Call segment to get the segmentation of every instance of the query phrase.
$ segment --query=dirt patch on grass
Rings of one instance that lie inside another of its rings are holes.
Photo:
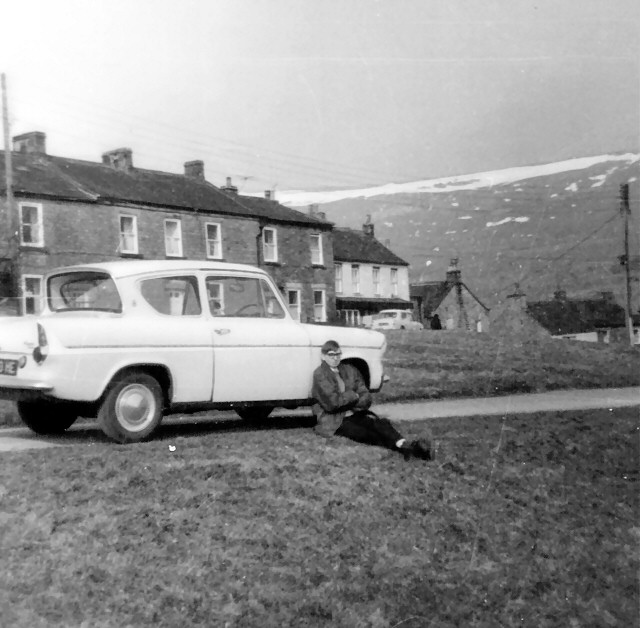
[[[339,440],[326,444],[308,428],[248,431],[229,427],[190,439],[175,435],[141,445],[119,446],[101,442],[57,450],[5,454],[0,460],[1,533],[0,604],[6,626],[223,626],[234,627],[297,626],[358,627],[634,625],[637,621],[638,476],[638,418],[636,409],[534,414],[525,418],[442,419],[428,422],[439,443],[436,463],[406,462],[396,453]],[[413,423],[401,426],[411,438],[423,432],[424,425]]]

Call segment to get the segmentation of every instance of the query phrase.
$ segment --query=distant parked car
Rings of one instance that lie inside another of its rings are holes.
[[[372,329],[381,331],[398,329],[415,330],[423,330],[423,324],[413,319],[413,314],[410,310],[388,309],[379,312],[374,318],[372,325]]]
[[[327,339],[335,339],[342,346],[343,360],[359,368],[370,390],[379,390],[383,382],[382,357],[387,346],[384,335],[370,330],[302,324],[292,319],[275,284],[267,273],[255,267],[214,262],[132,260],[59,268],[46,275],[43,311],[40,315],[0,319],[0,398],[16,400],[20,417],[35,433],[59,434],[72,425],[78,416],[96,417],[104,433],[118,442],[136,442],[150,437],[159,426],[164,413],[197,411],[205,409],[234,409],[244,419],[265,419],[274,408],[311,405],[312,372],[320,363],[320,348]]]

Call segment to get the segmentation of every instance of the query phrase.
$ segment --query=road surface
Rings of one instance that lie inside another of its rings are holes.
[[[376,404],[371,408],[376,412],[395,421],[415,421],[436,418],[469,416],[512,415],[544,411],[560,411],[603,408],[640,407],[640,387],[602,389],[570,390],[480,398],[436,400],[396,403]],[[17,451],[82,443],[89,445],[107,441],[95,424],[76,425],[64,435],[53,437],[41,437],[22,427],[0,429],[0,452]],[[223,419],[237,418],[234,413],[215,413],[215,414],[189,418],[191,425],[182,424],[181,430],[186,433],[194,433],[194,424],[212,423],[211,416]],[[272,417],[309,417],[310,411],[306,408],[292,411],[278,410]],[[180,425],[180,421],[170,417],[162,424],[170,427]]]

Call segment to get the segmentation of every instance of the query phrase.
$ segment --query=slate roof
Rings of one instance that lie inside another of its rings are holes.
[[[249,217],[260,217],[276,222],[283,221],[332,226],[325,221],[282,206],[277,203],[270,205],[244,202],[234,198],[208,182],[184,175],[132,167],[125,171],[100,163],[40,154],[12,152],[14,196],[48,197],[65,200],[86,202],[143,205],[174,209],[182,209]],[[1,190],[5,193],[5,151],[0,151]]]
[[[376,239],[358,230],[343,228],[336,228],[333,232],[334,260],[338,262],[368,263],[398,266],[408,266],[409,264],[391,251]]]
[[[422,308],[424,312],[434,312],[453,288],[456,285],[453,281],[441,281],[423,282],[416,284],[410,284],[410,298],[422,297]],[[467,286],[464,282],[460,282],[465,291],[487,311],[490,311]]]
[[[273,200],[262,197],[255,197],[242,195],[234,196],[238,202],[249,208],[254,216],[265,218],[272,221],[275,221],[313,226],[318,229],[325,230],[329,230],[333,228],[333,223],[318,217],[289,208]]]
[[[422,297],[422,307],[424,312],[434,312],[438,307],[453,287],[452,283],[445,281],[435,281],[410,285],[410,298]]]
[[[527,304],[527,311],[529,315],[553,335],[574,334],[594,331],[599,328],[625,327],[625,309],[610,299],[555,299],[550,301],[531,302]]]

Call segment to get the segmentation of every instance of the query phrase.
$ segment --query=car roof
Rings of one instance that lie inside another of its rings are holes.
[[[251,265],[199,260],[120,260],[106,262],[67,266],[53,269],[47,274],[56,274],[63,272],[86,270],[106,272],[115,278],[158,272],[188,271],[192,272],[200,270],[211,271],[251,272],[266,275],[267,273],[261,269]]]

